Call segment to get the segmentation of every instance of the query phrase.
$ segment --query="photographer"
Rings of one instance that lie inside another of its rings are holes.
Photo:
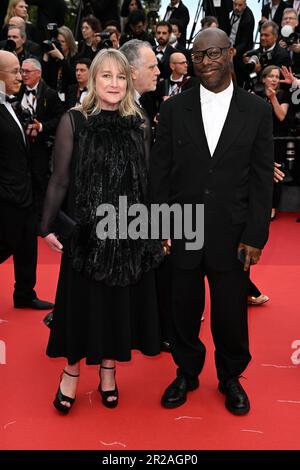
[[[153,36],[146,32],[146,20],[145,13],[141,10],[135,10],[130,13],[128,17],[128,34],[122,34],[120,41],[120,46],[133,39],[137,39],[143,41],[147,41],[155,48],[156,44]]]
[[[7,50],[16,54],[18,58],[20,63],[27,58],[31,57],[35,57],[40,58],[41,52],[39,45],[31,41],[27,41],[26,33],[24,27],[17,27],[12,25],[8,27],[7,41],[1,41],[0,45],[0,49]]]
[[[256,74],[260,74],[265,67],[272,64],[279,67],[284,66],[289,67],[291,62],[289,52],[281,47],[277,42],[278,36],[278,25],[272,21],[267,21],[261,25],[260,42],[260,48],[246,52],[243,57],[243,61],[245,65],[245,70],[249,73],[255,72]]]
[[[298,74],[300,73],[300,45],[299,36],[296,31],[299,23],[297,11],[291,8],[288,8],[284,10],[282,21],[281,38],[278,44],[284,49],[288,50],[291,58],[291,65],[294,72]]]
[[[50,157],[57,125],[64,109],[56,91],[48,87],[41,77],[41,72],[42,68],[40,62],[35,59],[27,59],[22,64],[21,75],[22,73],[23,84],[18,95],[18,99],[21,105],[21,115],[27,136],[29,140],[29,146],[32,174],[34,197],[38,214],[40,215],[50,173]]]
[[[78,49],[78,57],[84,57],[88,58],[92,61],[100,48],[100,44],[101,40],[100,33],[102,29],[100,21],[93,15],[90,15],[83,18],[81,24],[81,31],[83,39],[79,44]]]
[[[47,84],[52,88],[57,90],[62,101],[64,101],[67,89],[71,84],[76,83],[75,68],[75,59],[77,48],[72,31],[68,27],[63,26],[58,29],[56,23],[50,23],[48,26],[48,40],[43,42],[43,48],[44,52],[42,65],[43,71],[43,76]]]

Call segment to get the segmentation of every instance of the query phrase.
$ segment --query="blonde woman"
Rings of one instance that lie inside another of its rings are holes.
[[[98,388],[103,405],[112,409],[118,405],[118,390],[115,377],[116,369],[115,361],[130,361],[132,349],[136,349],[151,356],[160,352],[160,335],[153,267],[158,264],[162,256],[161,244],[155,241],[114,238],[103,240],[95,231],[100,220],[96,209],[103,204],[111,204],[116,210],[118,228],[120,196],[127,196],[128,205],[139,203],[147,204],[147,173],[144,152],[143,122],[140,111],[135,103],[130,67],[123,54],[113,49],[99,51],[91,66],[88,93],[81,106],[74,108],[63,116],[57,132],[54,172],[47,191],[41,230],[49,247],[63,253],[51,331],[47,351],[49,357],[63,357],[67,360],[53,404],[60,412],[68,413],[74,402],[79,374],[80,360],[85,358],[87,364],[100,364],[100,382]],[[63,244],[53,232],[52,224],[63,202],[68,215],[79,223],[77,233]]]
[[[40,41],[40,36],[37,29],[29,20],[28,7],[27,3],[23,0],[10,0],[7,11],[6,16],[4,20],[4,26],[1,32],[1,39],[7,39],[7,30],[9,24],[13,24],[18,27],[21,24],[14,23],[10,20],[13,18],[21,18],[24,20],[26,28],[26,35],[29,40],[39,43]]]

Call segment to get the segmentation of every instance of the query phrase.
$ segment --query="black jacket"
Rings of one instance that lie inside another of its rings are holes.
[[[31,173],[29,149],[23,138],[22,133],[19,127],[12,116],[3,104],[0,104],[0,202],[12,205],[21,208],[30,206],[32,203],[32,188]]]
[[[235,40],[234,46],[237,52],[237,56],[240,57],[247,51],[253,48],[253,35],[255,23],[254,17],[252,12],[247,6],[241,16]]]
[[[272,201],[273,179],[273,141],[271,107],[261,99],[239,88],[235,88],[226,120],[215,151],[211,158],[203,125],[200,101],[199,87],[194,87],[189,90],[167,100],[161,107],[156,141],[152,150],[150,161],[150,175],[152,202],[172,204],[191,204],[195,209],[195,204],[204,204],[205,215],[204,232],[204,249],[186,251],[185,240],[173,239],[170,260],[179,267],[185,269],[192,269],[199,265],[204,252],[208,264],[212,269],[223,270],[231,269],[236,266],[237,248],[239,241],[257,248],[263,248],[267,240]]]
[[[170,19],[175,19],[180,21],[182,28],[182,32],[181,36],[178,40],[185,48],[186,44],[186,32],[190,19],[188,8],[180,1],[178,8],[174,8],[170,17]],[[168,11],[168,6],[167,9],[165,13],[164,18],[165,20],[166,15],[169,10]]]

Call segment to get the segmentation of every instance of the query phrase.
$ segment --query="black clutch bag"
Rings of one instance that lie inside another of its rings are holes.
[[[59,239],[64,239],[66,240],[70,238],[73,234],[76,228],[77,224],[77,222],[66,214],[66,213],[60,210],[58,213],[53,225],[53,230]]]

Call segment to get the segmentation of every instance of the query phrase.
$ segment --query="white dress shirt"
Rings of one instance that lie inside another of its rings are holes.
[[[229,86],[223,91],[218,93],[213,93],[201,85],[200,86],[200,100],[203,123],[207,141],[211,156],[213,155],[217,145],[226,119],[229,109],[233,93],[233,85],[231,81]]]
[[[32,94],[27,95],[24,93],[21,103],[22,108],[25,109],[29,109],[32,114],[34,114],[36,111],[36,94],[35,96]],[[37,94],[38,84],[36,84],[36,86],[32,88],[26,87],[29,90],[35,90]]]

